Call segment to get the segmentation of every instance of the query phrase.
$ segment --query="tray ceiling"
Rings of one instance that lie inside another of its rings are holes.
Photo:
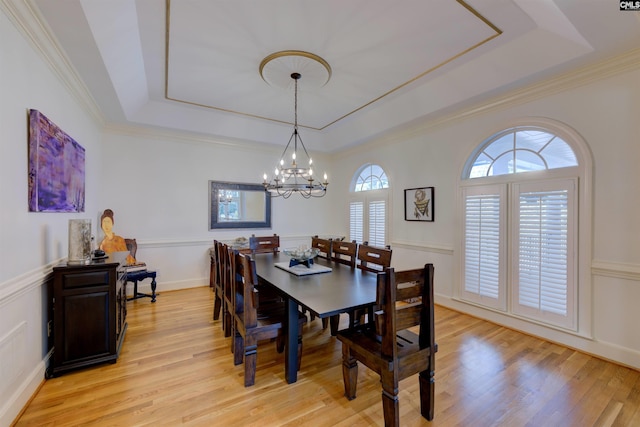
[[[217,138],[283,145],[289,138],[294,117],[293,82],[287,84],[290,72],[299,71],[298,119],[305,144],[312,150],[336,152],[413,121],[437,116],[496,95],[635,48],[633,41],[640,39],[640,23],[635,12],[619,11],[617,3],[592,0],[409,0],[395,3],[387,0],[260,0],[153,0],[67,1],[32,0],[38,14],[92,95],[108,123],[116,125],[144,125],[204,134]],[[309,64],[304,55],[285,56],[269,64],[267,80],[260,72],[260,63],[271,54],[283,51],[308,52],[325,60],[329,68],[327,73]]]

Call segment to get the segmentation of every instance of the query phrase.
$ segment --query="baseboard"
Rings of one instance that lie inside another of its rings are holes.
[[[615,363],[640,371],[640,352],[616,344],[598,340],[591,337],[587,337],[529,322],[500,313],[485,309],[481,307],[463,302],[441,294],[435,294],[434,299],[435,303],[444,307],[457,311],[533,336]]]

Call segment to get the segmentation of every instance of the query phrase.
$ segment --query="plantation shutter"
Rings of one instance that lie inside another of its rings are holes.
[[[369,203],[369,240],[368,238],[369,245],[382,247],[385,246],[385,213],[386,205],[385,201],[373,201]]]
[[[505,249],[504,214],[506,202],[505,197],[506,190],[504,186],[486,186],[465,189],[463,198],[464,208],[464,257],[462,298],[466,299],[492,307],[504,310],[506,306],[504,255]]]
[[[513,303],[514,312],[529,317],[570,327],[573,325],[573,271],[574,233],[572,228],[576,221],[572,220],[575,180],[557,180],[541,183],[514,185],[514,200],[517,200],[515,226],[515,243],[516,271],[513,272],[515,285]]]
[[[364,203],[360,201],[350,202],[349,208],[350,214],[350,241],[355,240],[360,243],[364,241]]]

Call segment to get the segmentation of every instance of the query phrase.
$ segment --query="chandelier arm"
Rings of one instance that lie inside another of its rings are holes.
[[[310,157],[307,151],[306,146],[305,146],[301,137],[299,133],[297,133],[297,135],[300,141],[302,147],[307,158],[311,158]]]
[[[293,140],[295,134],[295,130],[294,132],[289,139],[289,140],[286,146],[281,155],[280,160],[283,160],[285,157],[287,151],[290,145],[292,140]]]

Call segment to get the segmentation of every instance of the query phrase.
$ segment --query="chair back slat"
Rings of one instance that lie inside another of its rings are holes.
[[[316,248],[320,250],[318,256],[325,259],[330,260],[332,256],[332,239],[325,239],[319,238],[317,235],[312,237],[311,247]]]
[[[278,235],[274,234],[273,236],[258,236],[252,235],[249,239],[249,244],[252,256],[259,253],[278,253],[280,246],[280,239]]]
[[[359,263],[358,268],[368,271],[375,272],[380,272],[391,265],[392,249],[391,251],[390,245],[384,248],[369,246],[367,241],[358,246],[357,257]]]
[[[331,247],[332,253],[332,260],[344,264],[355,267],[356,263],[357,251],[358,245],[354,239],[352,242],[338,241],[334,240]]]
[[[400,306],[396,308],[396,330],[399,331],[410,328],[417,325],[421,325],[421,319],[422,307],[421,303],[414,303]]]

